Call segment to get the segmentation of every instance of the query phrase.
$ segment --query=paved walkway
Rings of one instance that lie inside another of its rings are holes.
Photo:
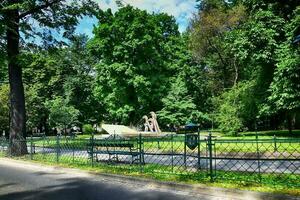
[[[236,190],[229,190],[218,188],[214,188],[202,186],[193,186],[180,184],[157,182],[149,180],[117,176],[90,174],[86,172],[78,170],[49,167],[22,161],[18,161],[2,158],[0,158],[0,200],[64,200],[68,199],[77,200],[192,200],[229,200],[272,199],[299,200],[299,198],[285,195],[276,195],[270,194]]]

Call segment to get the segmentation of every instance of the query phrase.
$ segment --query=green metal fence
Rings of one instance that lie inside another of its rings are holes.
[[[79,139],[61,136],[51,137],[42,137],[36,138],[30,137],[25,140],[17,140],[12,142],[26,144],[28,153],[24,158],[35,160],[41,160],[49,162],[71,164],[107,168],[124,172],[152,173],[153,174],[169,174],[189,177],[190,179],[197,180],[217,181],[222,180],[258,183],[273,182],[274,184],[295,187],[300,187],[300,139],[295,138],[287,139],[276,138],[268,139],[222,139],[214,138],[210,135],[201,137],[199,133],[182,135],[171,134],[160,137],[147,137],[143,134],[136,137],[124,138],[116,135],[112,135],[105,138],[97,139],[93,136],[89,139]],[[3,138],[0,141],[0,150],[2,155],[13,156],[10,150],[12,143]]]

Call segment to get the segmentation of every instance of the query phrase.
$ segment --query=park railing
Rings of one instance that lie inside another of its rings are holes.
[[[157,137],[147,137],[143,134],[136,137],[124,138],[116,135],[112,135],[105,138],[97,139],[93,136],[89,139],[78,139],[64,136],[48,137],[44,136],[39,138],[29,137],[26,139],[14,141],[26,144],[28,153],[22,158],[49,162],[62,163],[75,165],[92,166],[113,171],[146,173],[147,174],[151,173],[155,175],[161,174],[178,175],[190,179],[196,180],[215,181],[223,180],[234,182],[239,181],[245,183],[266,183],[294,187],[300,187],[300,139],[296,138],[282,138],[260,139],[257,137],[254,139],[231,139],[213,138],[211,135],[203,136],[199,134],[193,134],[179,135],[173,134]],[[2,138],[0,141],[0,150],[2,155],[11,156],[16,156],[12,152],[12,142]]]

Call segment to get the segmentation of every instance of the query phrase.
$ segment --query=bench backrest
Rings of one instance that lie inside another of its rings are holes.
[[[93,142],[91,141],[88,145],[88,146],[99,147],[120,147],[133,148],[134,146],[134,141],[118,140],[94,140]]]

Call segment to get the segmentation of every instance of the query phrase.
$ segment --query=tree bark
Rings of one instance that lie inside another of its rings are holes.
[[[287,117],[287,121],[289,133],[289,136],[293,135],[292,134],[293,126],[294,118],[295,118],[293,114],[294,113],[289,113],[289,112],[288,110]]]
[[[236,58],[235,56],[234,56],[233,60],[234,58],[233,63],[235,71],[234,85],[235,87],[238,81],[239,73],[238,66],[236,64]]]
[[[23,155],[27,153],[27,149],[25,140],[26,136],[25,116],[25,104],[24,91],[22,77],[22,69],[18,62],[19,50],[19,41],[20,37],[19,32],[19,13],[18,9],[11,9],[6,12],[7,28],[6,32],[7,42],[8,68],[9,73],[10,93],[10,104],[11,102],[10,111],[11,116],[10,125],[10,153],[13,155]],[[18,3],[18,0],[13,0],[12,3]]]
[[[214,45],[213,44],[210,39],[211,38],[207,37],[208,44],[215,50],[218,56],[219,57],[222,64],[222,69],[223,73],[222,75],[223,81],[222,79],[223,83],[223,89],[227,88],[226,80],[227,74],[227,70],[226,63],[221,53],[220,53],[218,48]]]

